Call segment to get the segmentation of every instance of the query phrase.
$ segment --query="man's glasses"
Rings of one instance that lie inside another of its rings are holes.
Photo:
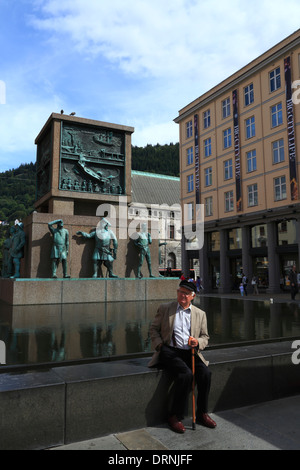
[[[178,288],[177,293],[178,293],[184,296],[189,296],[193,294],[193,293],[192,291],[188,293],[185,292],[179,289]]]

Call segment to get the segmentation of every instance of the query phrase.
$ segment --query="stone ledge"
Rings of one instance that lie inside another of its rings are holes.
[[[163,371],[148,368],[149,357],[119,361],[100,362],[92,364],[54,367],[47,371],[17,372],[0,374],[1,437],[0,449],[39,449],[141,428],[160,424],[165,421],[168,404],[168,392],[172,381]],[[209,360],[213,376],[209,404],[210,411],[217,411],[249,405],[299,393],[300,389],[300,366],[293,365],[291,360],[292,350],[290,341],[221,349],[208,349],[204,356]]]
[[[173,300],[179,283],[179,279],[173,278],[145,278],[141,279],[129,278],[121,278],[111,279],[103,278],[91,279],[91,278],[79,279],[0,279],[0,301],[4,302],[10,305],[35,305],[58,304],[90,303],[107,302],[161,300]]]

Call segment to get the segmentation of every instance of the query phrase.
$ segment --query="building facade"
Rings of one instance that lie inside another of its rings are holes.
[[[179,124],[180,138],[181,205],[188,208],[188,224],[195,227],[198,204],[204,205],[204,244],[201,250],[190,250],[182,249],[182,266],[187,271],[198,258],[201,275],[206,292],[218,287],[220,292],[228,292],[238,287],[243,273],[250,279],[255,275],[259,280],[259,285],[274,293],[288,285],[288,273],[294,263],[300,271],[300,212],[299,189],[300,141],[300,29],[181,110],[175,122]]]
[[[181,270],[181,217],[180,194],[180,178],[144,172],[131,171],[132,201],[128,209],[128,216],[136,222],[146,221],[148,225],[148,229],[151,234],[151,227],[159,234],[159,268],[162,273],[169,269],[174,270]]]

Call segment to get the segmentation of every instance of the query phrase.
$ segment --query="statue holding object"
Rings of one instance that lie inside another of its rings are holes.
[[[85,232],[79,231],[75,233],[81,236],[86,239],[95,239],[95,246],[92,259],[93,259],[93,270],[94,268],[93,278],[98,278],[98,267],[101,267],[102,262],[107,269],[110,278],[117,278],[117,276],[113,274],[113,262],[116,258],[117,253],[118,243],[117,239],[114,233],[109,227],[111,225],[107,219],[103,218],[100,222],[100,228],[98,227],[93,231],[89,234]],[[112,240],[113,248],[110,248],[111,242]]]

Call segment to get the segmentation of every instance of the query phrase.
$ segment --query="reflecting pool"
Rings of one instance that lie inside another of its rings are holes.
[[[0,305],[0,340],[6,344],[6,365],[30,364],[81,360],[91,358],[119,356],[135,353],[151,353],[151,345],[148,332],[153,318],[161,301],[149,301],[147,302],[129,302],[86,304],[30,306],[14,306]],[[274,303],[237,299],[210,297],[201,297],[196,299],[195,304],[206,311],[207,315],[211,346],[254,340],[266,340],[291,337],[300,337],[300,324],[299,305],[291,303]]]

